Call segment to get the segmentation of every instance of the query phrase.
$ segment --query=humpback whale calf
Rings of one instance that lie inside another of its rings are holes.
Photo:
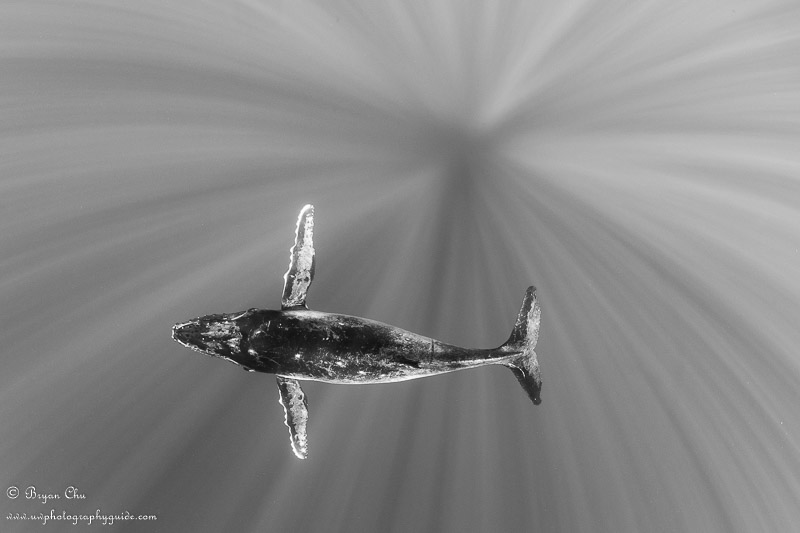
[[[306,459],[308,451],[307,427],[308,415],[307,400],[298,380],[311,380],[331,383],[360,384],[397,382],[490,364],[501,364],[510,369],[535,405],[540,403],[541,376],[535,347],[538,339],[541,313],[534,286],[528,288],[508,342],[494,349],[468,349],[448,344],[389,325],[364,318],[309,310],[306,305],[306,295],[314,277],[315,255],[313,241],[314,207],[306,204],[299,214],[295,235],[295,243],[290,252],[290,266],[286,274],[280,310],[251,309],[243,312],[208,315],[175,325],[172,330],[172,338],[189,349],[235,363],[248,371],[275,374],[293,451],[298,458]]]

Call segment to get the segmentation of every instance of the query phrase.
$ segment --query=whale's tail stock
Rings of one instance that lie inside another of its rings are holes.
[[[541,404],[540,392],[542,386],[541,375],[537,355],[534,349],[537,343],[539,334],[541,311],[534,286],[530,286],[527,290],[513,330],[509,339],[500,349],[504,351],[519,352],[500,363],[510,369],[535,405]]]

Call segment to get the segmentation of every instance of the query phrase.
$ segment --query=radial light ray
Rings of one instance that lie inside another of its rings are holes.
[[[59,494],[72,484],[86,494],[86,501],[3,499],[3,531],[28,531],[29,524],[4,518],[11,512],[156,513],[159,531],[277,530],[339,531],[792,531],[800,521],[800,357],[800,68],[800,9],[791,1],[603,2],[319,1],[136,2],[30,0],[0,3],[0,362],[0,467],[5,485]],[[243,372],[177,346],[169,338],[172,323],[213,312],[278,307],[298,209],[309,202],[316,206],[317,275],[307,301],[312,308],[373,318],[455,344],[494,347],[508,339],[525,287],[536,284],[543,311],[538,355],[544,376],[541,407],[532,406],[506,369],[488,368],[384,386],[310,385],[309,460],[293,459],[272,378]],[[127,522],[122,530],[153,531],[153,523]]]

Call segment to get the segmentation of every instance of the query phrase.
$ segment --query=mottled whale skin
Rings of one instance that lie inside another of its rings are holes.
[[[176,326],[176,339],[198,351],[226,359],[252,371],[275,374],[296,379],[349,384],[382,383],[413,379],[493,363],[499,363],[521,352],[510,347],[491,349],[468,349],[448,344],[380,322],[359,317],[301,309],[284,311],[251,309],[240,313],[205,316]],[[208,331],[218,331],[219,335],[209,335]]]
[[[308,205],[301,210],[296,227],[295,243],[290,252],[290,266],[286,274],[280,310],[252,309],[238,313],[212,314],[177,324],[172,329],[173,339],[195,351],[232,362],[251,372],[275,374],[293,451],[298,458],[306,459],[308,451],[307,429],[308,403],[299,381],[310,380],[341,384],[359,384],[397,382],[491,364],[499,364],[509,368],[534,404],[540,404],[541,377],[537,355],[534,349],[538,340],[541,313],[534,286],[527,289],[511,335],[506,343],[494,349],[471,349],[459,347],[366,318],[308,310],[305,298],[315,272],[315,253],[313,244],[314,206]]]

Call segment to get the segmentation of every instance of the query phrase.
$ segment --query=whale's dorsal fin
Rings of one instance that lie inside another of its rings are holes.
[[[305,308],[307,291],[313,280],[315,265],[315,253],[313,243],[314,215],[314,207],[310,204],[303,207],[298,218],[294,245],[290,251],[290,263],[289,268],[284,277],[285,282],[282,300],[282,309],[296,308],[300,307]]]
[[[280,400],[285,412],[285,423],[289,429],[291,444],[293,451],[298,458],[303,459],[307,457],[308,449],[306,428],[308,417],[307,401],[304,393],[297,380],[279,376],[277,376],[277,382],[280,394]]]

